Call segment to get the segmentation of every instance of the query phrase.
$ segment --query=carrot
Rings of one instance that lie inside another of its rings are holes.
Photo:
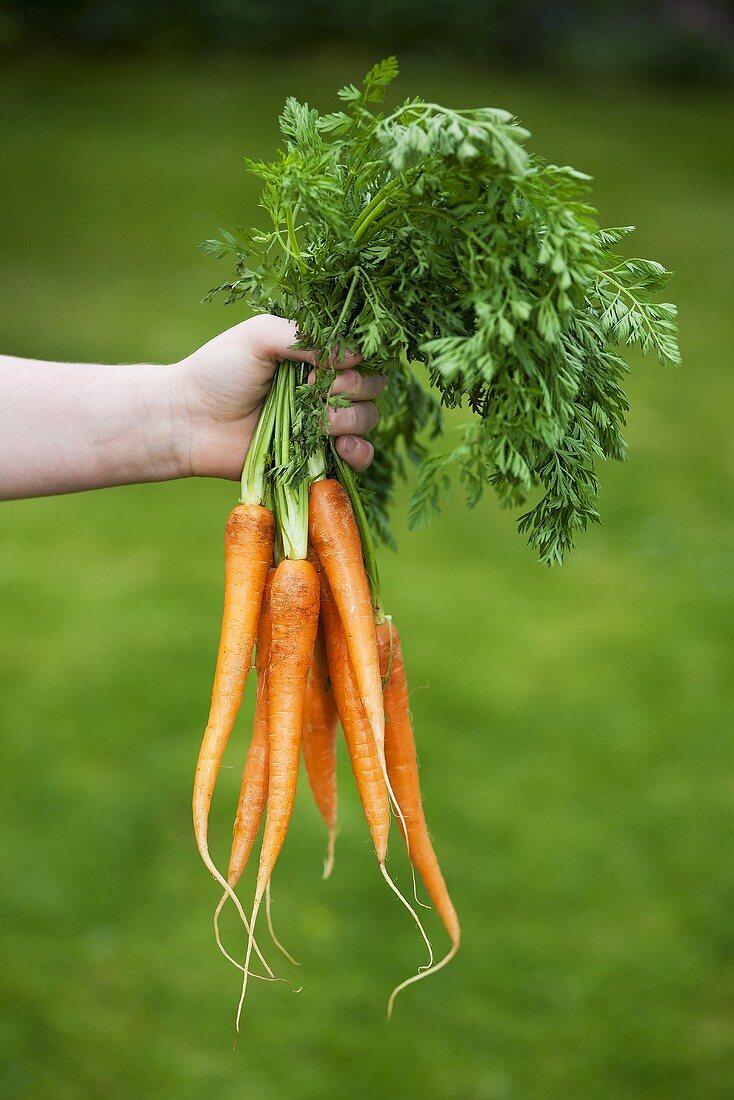
[[[386,724],[385,752],[389,778],[403,813],[405,838],[411,861],[421,877],[451,940],[451,949],[436,965],[408,979],[397,987],[391,996],[388,1011],[390,1015],[396,995],[408,985],[442,968],[455,956],[460,944],[460,925],[432,844],[423,808],[412,722],[409,707],[409,697],[399,632],[390,620],[377,625],[377,634],[381,669],[385,684],[384,693]]]
[[[327,879],[333,868],[337,813],[336,756],[336,732],[338,720],[337,707],[333,691],[329,682],[329,671],[322,627],[318,631],[306,689],[303,731],[303,754],[307,775],[317,808],[327,828],[329,837],[323,877]]]
[[[324,569],[319,574],[321,597],[321,611],[330,676],[358,790],[375,849],[381,874],[414,919],[429,952],[429,967],[433,959],[432,948],[418,915],[393,881],[385,866],[390,820],[390,798],[383,767],[359,691],[347,648],[346,633]]]
[[[305,694],[318,625],[319,603],[319,582],[317,573],[311,562],[285,558],[276,569],[271,586],[271,644],[269,674],[269,758],[268,801],[265,828],[260,857],[237,1020],[238,1029],[247,983],[249,963],[258,911],[283,844],[294,804],[301,747]]]
[[[224,607],[210,712],[196,767],[193,801],[193,816],[196,841],[203,860],[216,879],[218,873],[212,863],[208,850],[208,816],[213,791],[223,755],[238,711],[251,660],[266,579],[273,551],[274,525],[272,513],[259,505],[237,505],[229,515],[225,532],[225,578]]]
[[[259,864],[256,896],[261,899],[283,844],[295,796],[301,745],[306,684],[311,663],[318,625],[319,603],[319,576],[308,561],[285,559],[277,568],[273,581],[271,595],[272,628],[269,676],[269,734],[270,748],[268,804],[265,831]]]
[[[225,531],[225,570],[224,607],[210,712],[197,763],[192,804],[194,828],[198,850],[209,871],[234,902],[242,920],[247,925],[245,914],[232,888],[212,861],[208,847],[208,816],[213,792],[224,752],[236,718],[250,665],[265,584],[272,557],[274,537],[274,520],[271,511],[259,505],[241,504],[233,509],[228,518]]]
[[[269,718],[267,672],[269,663],[271,626],[270,592],[274,571],[271,567],[266,579],[257,631],[256,667],[257,677],[257,690],[252,739],[246,757],[233,832],[233,839],[227,874],[228,883],[233,890],[243,874],[259,830],[266,801],[268,784],[268,756]],[[215,936],[219,947],[225,957],[238,966],[223,946],[219,931],[219,915],[229,895],[225,890],[214,914]]]
[[[337,480],[325,479],[312,483],[309,499],[309,531],[312,543],[325,571],[344,629],[348,650],[360,695],[374,736],[381,761],[384,757],[384,714],[375,625],[369,583],[364,565],[360,535],[347,493]]]
[[[269,737],[269,697],[268,674],[271,645],[271,588],[275,569],[271,568],[267,575],[257,633],[256,661],[257,691],[252,738],[244,769],[233,833],[233,839],[227,875],[229,883],[234,887],[239,881],[245,869],[259,830],[267,796],[268,785]]]
[[[386,859],[390,821],[389,798],[374,739],[362,702],[347,647],[346,635],[326,574],[323,570],[320,574],[321,612],[330,679],[349,753],[351,765],[378,861],[383,866]]]
[[[392,788],[386,768],[384,748],[384,710],[372,594],[364,560],[362,541],[350,498],[345,488],[337,480],[323,479],[312,483],[309,500],[309,528],[314,550],[321,563],[339,613],[359,694],[371,727],[390,801],[402,825],[402,810]]]

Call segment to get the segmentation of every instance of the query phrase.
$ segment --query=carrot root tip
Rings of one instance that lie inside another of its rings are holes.
[[[396,987],[392,992],[389,999],[387,1009],[387,1020],[391,1019],[395,1001],[398,995],[406,988],[436,973],[445,967],[456,955],[460,946],[457,940],[444,957],[427,969],[422,969],[417,973],[406,979]]]
[[[324,861],[322,879],[327,880],[333,872],[335,860],[335,856],[336,828],[332,826],[329,830],[327,849]]]
[[[249,964],[254,942],[254,931],[261,900],[257,896],[254,902],[249,925],[249,930],[247,947],[243,972],[243,977],[239,1001],[236,1014],[235,1026],[237,1037],[239,1037],[242,1012],[247,991]]]

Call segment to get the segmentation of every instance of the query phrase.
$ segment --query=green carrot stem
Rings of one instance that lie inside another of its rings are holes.
[[[329,339],[330,344],[338,334],[343,321],[347,314],[359,277],[359,269],[355,267],[353,271],[352,278],[338,318],[331,331]],[[330,346],[324,349],[327,354],[331,354],[332,349]],[[332,376],[334,372],[332,367]],[[320,367],[319,369],[325,369]]]
[[[391,192],[400,187],[403,182],[401,177],[397,176],[384,185],[361,212],[352,225],[352,230],[356,243],[362,238],[368,226],[382,211],[389,200]]]
[[[326,463],[324,447],[320,446],[310,455],[308,466],[308,471],[309,483],[323,479],[326,475]]]
[[[241,503],[252,504],[264,504],[267,492],[266,476],[270,458],[275,421],[275,413],[277,396],[275,382],[273,382],[260,414],[259,419],[251,440],[245,460],[241,477]]]
[[[295,390],[303,370],[298,364],[280,363],[273,386],[275,393],[274,460],[274,480],[273,489],[276,519],[285,557],[297,560],[306,559],[308,544],[308,481],[304,479],[295,487],[289,484],[288,475],[291,453],[291,437],[295,416]]]

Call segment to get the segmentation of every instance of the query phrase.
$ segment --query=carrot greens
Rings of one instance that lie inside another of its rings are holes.
[[[370,370],[389,373],[390,383],[381,401],[381,423],[374,436],[379,458],[364,479],[373,526],[387,538],[387,513],[397,479],[417,462],[417,482],[410,506],[410,523],[418,526],[438,510],[455,471],[472,506],[490,485],[504,506],[529,506],[518,523],[543,562],[561,562],[587,524],[599,520],[596,465],[601,458],[623,459],[626,400],[623,384],[628,368],[617,349],[633,344],[668,365],[678,364],[675,306],[655,301],[670,274],[655,261],[621,258],[616,249],[632,229],[603,229],[587,200],[590,178],[572,168],[551,165],[525,148],[529,134],[508,111],[485,107],[458,111],[413,97],[387,112],[381,105],[398,69],[393,57],[371,68],[361,87],[348,85],[340,90],[341,109],[325,115],[289,97],[279,121],[284,147],[273,162],[246,162],[263,183],[260,202],[268,223],[263,227],[221,234],[204,245],[209,254],[234,258],[235,276],[215,289],[232,302],[242,299],[256,312],[274,312],[297,321],[301,346],[317,347],[324,358],[316,386],[298,391],[298,441],[291,457],[293,479],[306,478],[309,455],[319,445],[330,372],[325,360],[335,347],[359,347]],[[442,432],[442,409],[463,407],[472,411],[453,446],[434,452],[427,445]]]

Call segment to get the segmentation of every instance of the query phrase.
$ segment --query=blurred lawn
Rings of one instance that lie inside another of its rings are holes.
[[[210,686],[220,606],[222,521],[235,496],[231,485],[209,482],[135,488],[0,506],[0,724],[3,748],[0,1096],[21,1100],[108,1098],[427,1098],[431,1100],[620,1100],[716,1100],[734,1095],[734,773],[731,744],[734,565],[731,258],[734,247],[732,105],[699,95],[534,85],[412,64],[402,87],[456,103],[490,102],[513,108],[537,136],[535,148],[596,175],[595,196],[606,224],[640,223],[634,248],[676,268],[685,366],[676,376],[644,362],[632,376],[631,463],[604,471],[604,521],[563,571],[542,570],[491,501],[468,515],[458,501],[427,533],[401,536],[400,556],[384,555],[384,590],[406,640],[427,807],[464,929],[464,948],[450,970],[405,995],[390,1026],[383,1020],[387,992],[422,959],[415,931],[378,876],[354,792],[342,760],[342,825],[333,880],[319,881],[324,835],[303,786],[274,889],[278,929],[304,964],[300,997],[280,987],[252,986],[239,1051],[229,1051],[238,981],[211,943],[210,916],[217,894],[195,855],[189,819],[190,782]],[[194,246],[219,226],[248,222],[254,193],[239,158],[272,151],[275,116],[287,92],[327,105],[332,87],[360,71],[350,61],[278,65],[66,61],[9,66],[0,77],[4,199],[0,211],[0,348],[5,352],[59,358],[147,361],[180,357],[239,315],[198,301],[220,273]],[[247,724],[244,720],[230,752],[214,814],[215,847],[224,856]],[[394,843],[393,868],[406,884],[406,867]]]

